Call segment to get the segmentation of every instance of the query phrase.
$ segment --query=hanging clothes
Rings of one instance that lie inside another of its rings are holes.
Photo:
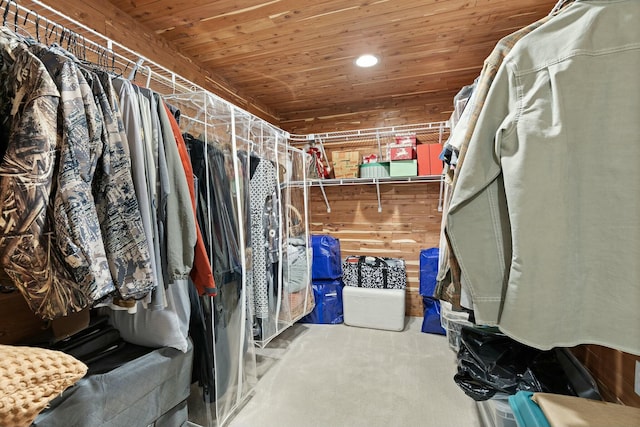
[[[166,284],[165,273],[166,264],[162,257],[166,255],[162,249],[163,238],[160,232],[164,232],[163,225],[166,221],[163,207],[166,200],[169,184],[168,170],[164,154],[164,149],[161,139],[160,122],[156,108],[151,107],[154,105],[154,93],[148,89],[133,85],[133,89],[137,95],[140,109],[147,167],[145,172],[148,180],[148,194],[150,199],[151,215],[153,224],[154,248],[158,277],[158,283],[163,285],[156,288],[150,301],[151,309],[163,309],[166,303],[164,284]],[[163,154],[159,155],[161,150]]]
[[[131,174],[131,164],[127,141],[123,140],[124,134],[120,132],[119,119],[110,107],[109,99],[97,76],[87,70],[83,70],[85,78],[91,86],[104,124],[102,135],[104,147],[97,172],[97,177],[93,189],[98,214],[103,231],[111,272],[120,295],[124,299],[140,299],[155,287],[150,257],[150,251],[146,237]],[[113,93],[110,97],[116,97]],[[112,87],[106,88],[111,91]]]
[[[214,298],[203,296],[199,298],[200,307],[205,316],[206,342],[194,343],[194,350],[200,352],[214,348],[216,364],[215,381],[217,389],[208,389],[209,395],[204,397],[212,401],[221,398],[237,380],[238,360],[232,356],[238,347],[241,319],[244,314],[242,308],[242,266],[240,261],[239,226],[246,222],[235,216],[234,199],[235,194],[232,190],[234,168],[232,154],[229,150],[203,142],[185,133],[184,139],[189,151],[193,172],[200,184],[197,207],[198,222],[202,225],[204,243],[211,255],[214,278],[218,293]],[[199,379],[206,383],[208,375]],[[211,337],[215,337],[215,343],[210,341]]]
[[[215,283],[209,259],[199,224],[196,218],[196,194],[193,170],[186,145],[181,133],[175,117],[179,117],[180,112],[176,108],[173,114],[166,104],[165,105],[168,117],[177,146],[189,189],[193,210],[196,229],[196,244],[193,263],[193,268],[191,269],[190,276],[197,289],[199,294],[216,295]]]
[[[213,255],[214,279],[218,287],[225,282],[225,276],[241,272],[238,237],[238,221],[234,214],[234,202],[231,190],[232,177],[228,176],[229,171],[233,171],[230,152],[213,145],[205,143],[187,134],[184,139],[189,151],[193,171],[199,182],[198,222],[202,225],[204,231],[203,236],[206,246]]]
[[[434,297],[450,302],[455,309],[460,309],[462,292],[461,285],[461,273],[456,257],[450,248],[450,244],[445,232],[447,213],[450,200],[466,155],[468,145],[478,122],[478,117],[485,103],[489,90],[504,59],[511,51],[517,42],[553,17],[549,15],[503,38],[498,42],[489,56],[485,59],[483,68],[473,90],[473,93],[458,122],[453,129],[447,144],[458,151],[456,166],[450,190],[448,192],[449,199],[444,202],[442,221],[439,258],[438,283]],[[465,306],[469,305],[468,298],[464,297]]]
[[[266,319],[273,315],[270,310],[269,297],[274,285],[274,277],[271,262],[267,262],[269,248],[264,218],[267,202],[277,188],[277,171],[275,165],[268,160],[252,157],[250,162],[257,163],[250,180],[250,200],[251,230],[253,277],[254,313],[258,319]]]
[[[110,270],[92,188],[99,160],[103,151],[103,145],[101,140],[102,124],[90,87],[75,63],[65,52],[58,48],[49,48],[43,45],[34,45],[29,48],[43,63],[54,80],[60,92],[61,100],[58,112],[58,136],[60,143],[60,168],[57,175],[58,184],[54,200],[54,225],[58,246],[77,283],[86,290],[92,301],[98,301],[114,291],[115,287]]]
[[[60,94],[55,84],[44,66],[15,35],[5,28],[0,28],[0,105],[3,119],[0,125],[2,160],[0,164],[0,258],[1,266],[24,297],[32,311],[42,319],[52,319],[82,310],[90,303],[90,297],[84,288],[76,283],[67,269],[57,245],[48,215],[51,204],[51,196],[55,191],[55,167],[58,155],[57,116]]]
[[[640,194],[639,143],[640,80],[636,76],[640,65],[640,26],[640,2],[633,0],[608,1],[582,0],[573,3],[517,43],[499,69],[480,114],[453,192],[445,229],[461,268],[463,282],[472,296],[476,323],[498,325],[501,331],[520,342],[541,349],[593,343],[640,355],[640,311],[636,308],[640,297],[640,239],[638,221],[640,210],[636,195]]]
[[[153,204],[149,191],[150,184],[147,178],[147,159],[145,151],[146,146],[143,142],[143,132],[141,110],[137,94],[128,80],[116,79],[113,83],[113,88],[117,91],[119,103],[131,161],[132,178],[140,210],[145,237],[151,251],[150,256],[151,266],[154,283],[162,283],[157,279],[162,277],[162,272],[158,271],[160,263],[159,254],[153,248],[156,243],[152,213]]]
[[[182,284],[186,286],[193,264],[196,241],[196,227],[189,187],[177,145],[167,111],[161,98],[156,96],[156,106],[160,120],[163,141],[168,169],[170,187],[166,205],[165,241],[167,257],[166,281],[170,284]]]

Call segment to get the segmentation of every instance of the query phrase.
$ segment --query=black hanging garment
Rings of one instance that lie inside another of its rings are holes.
[[[232,152],[207,144],[185,133],[184,138],[190,155],[194,173],[199,183],[197,191],[197,217],[202,229],[204,243],[211,255],[214,277],[219,293],[214,297],[203,296],[198,298],[199,309],[194,310],[202,315],[192,316],[192,329],[206,330],[206,335],[194,338],[195,358],[203,361],[195,372],[205,391],[205,400],[210,402],[219,399],[236,383],[239,367],[236,351],[243,347],[240,342],[242,313],[242,270],[239,235],[239,227],[243,227],[247,236],[247,218],[238,218],[235,197],[235,181]],[[238,154],[242,172],[247,169],[246,155]],[[207,359],[214,357],[216,369],[215,376]],[[245,199],[243,194],[243,212],[247,212]],[[215,345],[210,340],[215,335]]]

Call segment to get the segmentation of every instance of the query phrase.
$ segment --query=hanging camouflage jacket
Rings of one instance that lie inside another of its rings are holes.
[[[112,85],[107,88],[109,96],[103,87],[98,76],[87,70],[81,69],[91,88],[104,124],[102,136],[103,152],[99,162],[93,189],[98,214],[102,227],[105,244],[113,278],[122,298],[127,299],[140,299],[156,286],[151,265],[149,244],[142,224],[142,220],[131,173],[131,166],[126,136],[123,131],[122,120],[111,108],[110,100],[115,98]]]
[[[58,183],[54,204],[54,226],[58,245],[70,270],[79,284],[91,297],[92,301],[99,300],[115,290],[103,242],[103,237],[92,191],[92,184],[97,166],[98,160],[102,153],[101,131],[103,126],[90,88],[72,59],[43,45],[33,45],[30,49],[43,63],[59,89],[60,95],[60,105],[58,111],[58,132],[60,152],[60,169],[56,178]]]
[[[32,55],[16,36],[5,28],[0,28],[0,111],[2,119],[0,126],[0,145],[4,154],[0,163],[0,265],[26,299],[33,312],[45,319],[51,319],[79,311],[89,305],[89,297],[81,286],[77,285],[66,268],[58,251],[48,218],[50,200],[55,188],[54,176],[57,153],[57,112],[60,95],[53,81],[40,61]]]

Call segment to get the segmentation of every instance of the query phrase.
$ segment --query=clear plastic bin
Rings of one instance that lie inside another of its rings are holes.
[[[495,413],[495,427],[518,427],[516,419],[508,400],[495,398],[490,400],[494,403],[493,404]]]
[[[453,311],[450,303],[445,301],[441,301],[441,323],[443,328],[445,329],[449,344],[452,350],[456,352],[459,351],[461,330],[464,325],[473,326],[473,325],[468,319],[469,314],[465,312],[459,312]]]

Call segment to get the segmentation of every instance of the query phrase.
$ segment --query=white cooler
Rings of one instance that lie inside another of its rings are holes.
[[[351,286],[344,286],[343,291],[343,301],[344,323],[351,326],[397,331],[403,331],[405,322],[405,289],[390,289],[366,288]]]

